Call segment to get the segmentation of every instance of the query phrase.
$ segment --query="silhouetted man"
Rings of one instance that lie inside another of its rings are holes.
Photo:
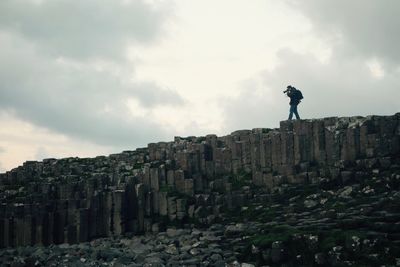
[[[284,91],[290,99],[290,109],[289,116],[288,120],[292,120],[293,114],[295,114],[297,120],[300,120],[300,117],[297,110],[297,107],[303,97],[301,91],[290,85],[288,87],[287,85],[287,90]]]

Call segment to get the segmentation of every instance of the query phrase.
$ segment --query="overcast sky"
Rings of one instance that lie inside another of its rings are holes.
[[[318,118],[330,116],[391,115],[400,111],[400,53],[398,49],[400,41],[400,1],[394,0],[166,0],[89,0],[81,1],[59,0],[0,0],[0,172],[10,170],[28,160],[41,160],[49,157],[88,156],[105,155],[146,146],[149,142],[170,141],[174,136],[201,135],[212,133],[224,135],[236,130],[262,127],[275,128],[288,117],[288,100],[282,92],[289,83],[302,90],[305,98],[298,108],[302,118]]]

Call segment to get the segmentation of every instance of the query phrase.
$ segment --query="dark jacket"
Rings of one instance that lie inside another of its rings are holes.
[[[288,104],[293,105],[297,105],[299,104],[301,99],[303,99],[302,93],[298,90],[296,89],[294,89],[290,91],[286,94],[290,97],[290,103]]]

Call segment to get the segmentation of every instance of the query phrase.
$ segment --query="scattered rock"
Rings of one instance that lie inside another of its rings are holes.
[[[326,258],[324,253],[317,253],[316,255],[315,253],[314,259],[315,257],[315,261],[317,265],[325,265],[326,263]]]
[[[305,199],[304,204],[305,207],[311,209],[309,208],[313,208],[317,206],[318,204],[318,202],[313,200],[306,200]]]
[[[347,186],[339,193],[339,197],[344,198],[348,198],[351,194],[353,192],[353,188],[351,186]]]
[[[232,237],[241,235],[243,233],[244,229],[244,225],[242,224],[236,224],[234,225],[228,225],[225,230],[224,235],[228,237]]]

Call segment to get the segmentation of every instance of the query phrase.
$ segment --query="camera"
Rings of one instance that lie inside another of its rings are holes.
[[[282,92],[285,94],[295,88],[290,85],[286,87],[288,88],[284,91]]]

